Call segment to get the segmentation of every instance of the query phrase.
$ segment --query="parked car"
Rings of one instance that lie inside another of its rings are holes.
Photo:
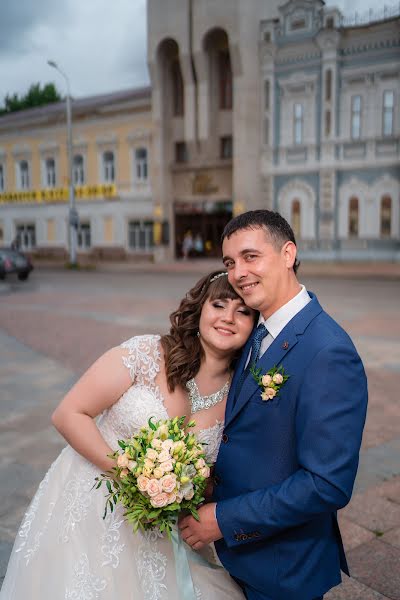
[[[17,274],[18,278],[22,281],[27,279],[30,273],[34,268],[29,258],[21,252],[17,250],[2,248],[0,248],[0,279],[5,279],[6,275],[13,274]]]

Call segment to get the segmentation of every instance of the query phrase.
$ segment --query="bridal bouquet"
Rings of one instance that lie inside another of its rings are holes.
[[[196,425],[192,420],[184,427],[185,417],[163,420],[153,423],[152,418],[130,439],[118,442],[121,449],[110,456],[116,459],[117,465],[111,471],[96,478],[96,490],[105,482],[108,492],[103,519],[110,509],[112,513],[116,504],[121,503],[125,509],[124,517],[133,525],[134,533],[140,528],[144,530],[158,528],[161,532],[165,531],[170,538],[173,525],[177,522],[178,513],[183,510],[190,512],[194,518],[199,519],[196,507],[204,501],[203,494],[211,470],[205,461],[203,445],[197,441],[195,434],[186,430]]]

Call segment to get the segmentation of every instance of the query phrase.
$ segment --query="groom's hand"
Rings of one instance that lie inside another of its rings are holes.
[[[200,550],[203,546],[223,537],[223,535],[218,525],[215,515],[216,503],[210,503],[202,506],[197,510],[201,521],[196,520],[190,515],[185,517],[179,521],[179,527],[181,532],[181,536],[184,541],[195,550]]]

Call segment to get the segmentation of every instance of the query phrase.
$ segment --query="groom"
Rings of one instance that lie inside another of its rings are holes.
[[[315,600],[341,581],[340,569],[348,573],[336,512],[350,501],[356,473],[367,404],[367,383],[362,363],[349,337],[334,320],[324,312],[315,296],[304,288],[297,279],[296,245],[292,229],[279,214],[266,210],[255,210],[240,215],[229,222],[223,233],[223,259],[230,283],[249,306],[260,312],[259,322],[243,351],[235,372],[227,403],[225,427],[214,476],[214,502],[199,508],[200,523],[187,516],[180,524],[183,539],[196,550],[214,540],[221,562],[243,589],[248,600]],[[264,378],[255,380],[254,366]],[[283,370],[288,379],[279,377]]]

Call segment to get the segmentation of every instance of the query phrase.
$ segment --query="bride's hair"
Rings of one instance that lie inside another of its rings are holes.
[[[215,271],[200,279],[181,301],[179,308],[170,315],[171,328],[169,333],[161,337],[161,342],[165,357],[165,365],[166,377],[169,391],[172,392],[179,385],[183,386],[198,373],[204,353],[198,334],[200,317],[203,305],[207,299],[211,301],[218,299],[238,299],[239,297],[229,283],[226,272]],[[232,355],[232,362],[237,357]]]

